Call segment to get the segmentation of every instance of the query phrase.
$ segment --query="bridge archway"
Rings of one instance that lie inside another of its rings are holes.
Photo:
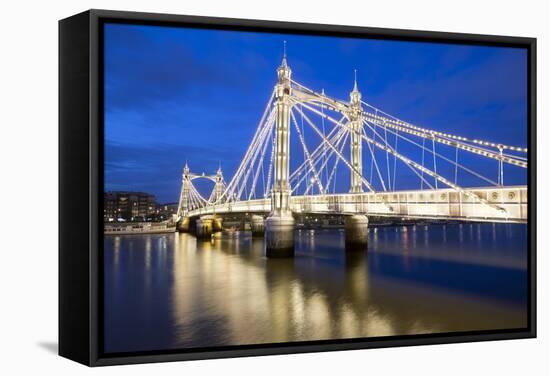
[[[221,168],[218,168],[216,174],[210,175],[204,173],[192,173],[188,165],[186,164],[183,169],[182,178],[182,184],[179,201],[177,215],[178,221],[187,217],[190,210],[195,210],[210,205],[222,202],[222,198],[226,185]],[[213,187],[209,196],[203,196],[193,182],[199,180],[205,180],[213,183]]]

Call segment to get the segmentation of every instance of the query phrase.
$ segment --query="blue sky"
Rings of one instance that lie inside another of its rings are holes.
[[[178,201],[182,167],[187,160],[193,171],[213,173],[221,162],[227,181],[233,175],[251,139],[276,80],[275,70],[281,61],[283,40],[287,41],[288,60],[294,79],[315,90],[324,89],[328,95],[346,100],[353,85],[353,70],[357,68],[359,88],[365,101],[399,118],[424,127],[505,144],[527,146],[527,52],[523,49],[293,35],[117,24],[106,24],[104,36],[105,60],[105,189],[146,191],[155,194],[160,202]],[[461,162],[496,181],[496,162],[486,162],[461,154]],[[525,172],[513,167],[505,167],[505,184],[525,184]],[[405,169],[399,169],[398,189],[418,187],[420,181]],[[348,191],[348,181],[344,170],[338,181],[340,191]],[[481,185],[465,176],[459,185]],[[440,150],[450,156],[455,152]]]

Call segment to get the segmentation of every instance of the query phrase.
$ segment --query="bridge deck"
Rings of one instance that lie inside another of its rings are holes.
[[[446,219],[471,221],[510,222],[526,223],[528,202],[527,191],[527,186],[513,186],[509,187],[481,188],[466,189],[487,201],[492,205],[489,205],[452,189],[402,191],[387,193],[336,194],[304,196],[291,196],[291,208],[293,212],[300,213],[333,214],[364,214],[372,216],[380,216],[402,218],[417,218]],[[252,200],[212,205],[191,211],[189,216],[199,216],[209,214],[240,213],[259,213],[271,211],[271,199],[256,199]],[[493,206],[504,209],[499,210]]]

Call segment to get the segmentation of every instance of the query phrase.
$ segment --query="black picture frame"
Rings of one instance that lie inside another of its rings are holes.
[[[121,364],[311,352],[512,339],[536,338],[536,39],[532,38],[420,31],[237,19],[99,10],[90,10],[59,21],[59,355],[89,366],[99,366]],[[229,30],[243,30],[298,34],[342,36],[349,37],[515,47],[527,48],[528,54],[528,176],[528,250],[528,325],[527,329],[450,333],[356,339],[236,346],[175,351],[157,351],[117,354],[105,354],[102,350],[102,233],[103,177],[103,115],[102,26],[104,22],[162,25],[170,25]],[[89,198],[86,208],[81,205],[83,196]]]

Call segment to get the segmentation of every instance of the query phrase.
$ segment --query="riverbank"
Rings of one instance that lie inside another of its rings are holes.
[[[104,235],[115,235],[138,234],[149,234],[168,233],[172,233],[176,231],[176,227],[175,224],[168,223],[164,222],[147,222],[143,223],[122,223],[104,224]]]

